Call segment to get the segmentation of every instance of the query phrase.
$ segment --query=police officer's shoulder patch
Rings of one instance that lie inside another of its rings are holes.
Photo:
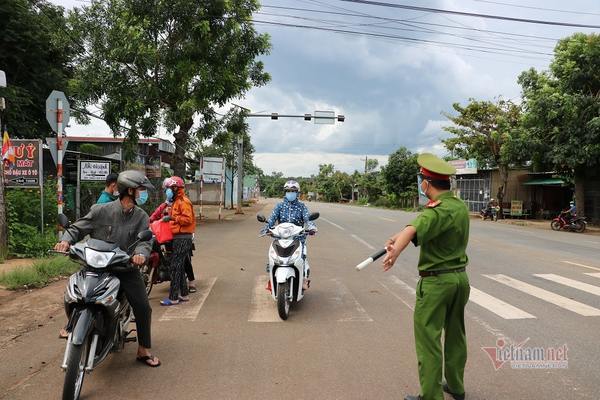
[[[441,204],[443,202],[440,200],[434,201],[430,200],[425,206],[425,208],[434,208]]]

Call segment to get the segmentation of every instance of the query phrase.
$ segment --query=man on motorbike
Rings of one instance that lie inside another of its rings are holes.
[[[574,201],[569,202],[569,209],[566,210],[561,213],[564,219],[568,224],[572,224],[573,220],[576,216],[577,210],[576,212],[576,207]]]
[[[145,211],[138,207],[146,202],[148,198],[147,190],[155,188],[143,173],[133,170],[129,170],[119,173],[117,181],[117,185],[119,192],[119,201],[102,204],[94,205],[88,214],[74,223],[64,232],[60,242],[55,247],[56,251],[67,252],[71,245],[81,240],[88,234],[92,238],[110,242],[117,243],[122,250],[127,251],[136,240],[138,233],[148,229],[149,219]],[[142,277],[140,271],[132,268],[130,271],[114,273],[119,278],[121,287],[128,301],[132,307],[137,326],[138,342],[137,360],[151,367],[157,367],[161,364],[159,359],[151,354],[151,309]],[[131,261],[134,266],[142,266],[150,256],[151,242],[141,242],[136,245]]]
[[[317,231],[317,227],[309,218],[310,213],[306,205],[298,200],[298,195],[300,191],[300,186],[298,182],[294,180],[289,180],[284,185],[285,197],[283,202],[277,204],[261,233],[265,234],[278,223],[292,223],[299,226],[303,226],[307,225],[307,230],[310,235],[314,235]],[[306,255],[305,239],[302,240],[304,263],[304,276],[306,277],[303,286],[304,291],[310,287],[310,269]]]

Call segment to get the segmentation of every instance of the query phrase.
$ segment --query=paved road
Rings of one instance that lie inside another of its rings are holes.
[[[153,348],[165,365],[153,370],[134,362],[135,346],[129,344],[123,353],[114,355],[84,381],[84,399],[273,399],[280,398],[317,399],[396,399],[418,391],[412,322],[418,251],[409,247],[390,272],[384,273],[377,263],[359,273],[352,268],[416,215],[402,212],[315,203],[308,204],[313,211],[320,211],[319,235],[308,242],[314,283],[306,297],[292,312],[289,321],[281,322],[277,316],[275,306],[264,289],[267,239],[256,237],[260,226],[251,215],[222,223],[203,224],[199,229],[198,249],[194,262],[202,286],[191,303],[166,310],[157,304],[168,288],[157,286],[151,297],[154,313]],[[600,237],[546,231],[473,220],[469,249],[472,292],[467,321],[469,348],[466,383],[469,399],[600,399],[598,337],[600,326]],[[22,337],[0,352],[0,386],[6,399],[59,398],[64,374],[59,369],[64,343],[55,339],[62,318]],[[522,345],[522,349],[567,347],[568,369],[520,369],[509,363],[494,366],[484,347],[495,349],[498,340]],[[268,203],[263,212],[268,213],[274,204]]]

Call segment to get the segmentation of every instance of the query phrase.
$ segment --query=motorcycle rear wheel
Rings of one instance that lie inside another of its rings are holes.
[[[75,400],[79,399],[85,374],[85,370],[91,337],[92,336],[88,336],[82,345],[69,344],[66,374],[63,389],[62,400]]]
[[[583,233],[585,231],[586,227],[585,223],[584,223],[581,221],[577,221],[574,223],[575,229],[574,227],[575,232],[579,233]]]
[[[561,225],[559,221],[553,221],[552,220],[551,225],[552,230],[557,231],[559,231],[561,229]]]
[[[289,316],[290,305],[289,294],[289,282],[285,282],[287,283],[282,283],[277,285],[277,306],[279,315],[282,320],[287,320]]]

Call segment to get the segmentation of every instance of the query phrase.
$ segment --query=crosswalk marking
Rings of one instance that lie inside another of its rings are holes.
[[[591,276],[596,278],[600,278],[600,273],[585,273],[585,275]]]
[[[600,287],[589,284],[568,278],[553,274],[533,274],[535,276],[558,283],[590,293],[595,295],[600,296]]]
[[[197,294],[190,296],[190,301],[176,306],[172,306],[168,308],[159,320],[160,321],[185,320],[196,320],[200,310],[211,291],[218,277],[213,277],[205,280],[200,280],[197,289]]]
[[[595,308],[585,304],[575,301],[563,296],[558,295],[549,291],[507,276],[502,274],[495,275],[482,275],[488,278],[510,287],[551,303],[583,316],[600,316],[600,309]]]
[[[590,266],[583,264],[573,262],[569,261],[561,261],[564,263],[572,265],[581,267],[595,270],[600,271],[600,268]]]
[[[372,322],[373,320],[347,287],[338,279],[335,278],[331,280],[336,285],[331,298],[336,305],[343,312],[344,316],[336,321],[340,322]]]
[[[270,294],[265,288],[269,277],[266,275],[260,275],[255,278],[255,285],[254,285],[251,303],[251,307],[248,319],[249,322],[280,322],[282,321],[277,312],[276,303]]]
[[[505,319],[523,319],[536,318],[535,316],[507,303],[484,292],[472,286],[471,287],[469,300]]]

